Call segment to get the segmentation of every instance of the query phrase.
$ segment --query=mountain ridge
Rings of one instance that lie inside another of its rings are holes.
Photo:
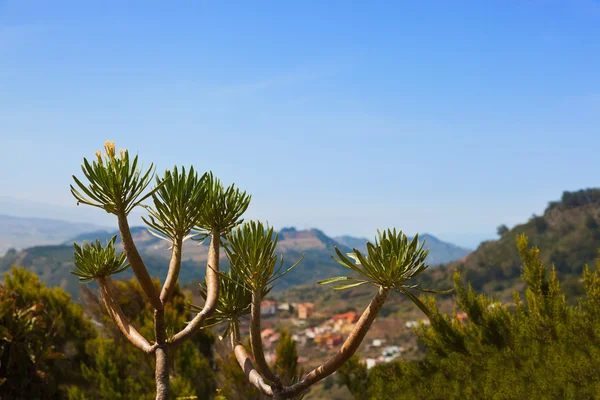
[[[345,253],[352,251],[350,247],[336,241],[318,229],[297,230],[291,226],[280,229],[277,253],[283,256],[285,269],[303,257],[301,264],[277,282],[276,290],[280,291],[290,287],[315,282],[320,279],[348,273],[343,267],[330,257],[335,254],[334,247]],[[52,246],[35,246],[18,251],[10,250],[0,260],[0,273],[8,270],[14,263],[33,270],[48,284],[62,287],[77,298],[80,285],[70,272],[73,268],[73,242],[93,241],[97,239],[102,243],[119,232],[102,229],[75,235],[71,240]],[[169,243],[150,234],[145,226],[133,226],[131,231],[138,250],[142,255],[151,276],[155,276],[164,279],[167,273],[169,253]],[[200,243],[188,239],[184,244],[180,281],[182,285],[204,279],[205,264],[208,252],[208,242]],[[227,268],[227,260],[222,251],[221,260],[223,268]],[[123,272],[123,277],[133,276],[130,270]],[[119,236],[116,245],[122,247]]]

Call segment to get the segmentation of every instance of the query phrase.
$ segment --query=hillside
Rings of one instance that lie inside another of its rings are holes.
[[[54,245],[59,244],[81,233],[100,229],[96,225],[85,223],[74,223],[56,219],[34,218],[27,218],[4,215],[0,215],[0,255],[2,255],[11,248],[20,249],[38,245]]]
[[[489,293],[496,293],[508,299],[513,289],[520,289],[518,280],[521,270],[521,263],[515,243],[517,235],[523,233],[528,236],[530,244],[539,247],[542,261],[549,266],[554,264],[567,294],[575,296],[581,292],[580,276],[585,265],[594,266],[600,246],[600,189],[588,189],[575,192],[564,192],[560,201],[550,202],[543,215],[533,216],[527,222],[518,225],[504,233],[500,239],[483,243],[463,260],[451,264],[450,269],[457,268],[462,271],[464,280],[470,282],[476,290],[482,290]]]
[[[350,252],[351,248],[337,242],[317,229],[299,230],[292,228],[284,228],[279,233],[278,251],[284,258],[284,267],[288,267],[304,254],[301,264],[294,270],[277,282],[276,290],[281,291],[293,286],[308,284],[313,285],[318,280],[348,272],[331,258],[336,245],[342,252]],[[73,248],[71,243],[98,239],[104,242],[117,232],[98,230],[77,235],[67,243],[56,246],[37,246],[18,251],[12,250],[0,259],[0,273],[9,269],[11,265],[21,265],[31,269],[42,277],[44,281],[51,285],[61,286],[77,298],[80,286],[75,276],[69,273],[73,268]],[[144,259],[151,275],[163,279],[167,271],[169,252],[168,243],[153,236],[143,227],[133,227],[131,231],[138,248]],[[182,267],[179,280],[183,285],[203,279],[208,247],[206,242],[200,245],[191,239],[184,244]],[[222,266],[227,268],[227,260],[222,253]],[[125,271],[123,277],[132,276],[131,271]],[[436,257],[436,250],[432,249],[430,257]]]

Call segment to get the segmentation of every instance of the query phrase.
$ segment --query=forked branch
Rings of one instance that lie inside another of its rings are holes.
[[[122,311],[118,303],[113,296],[111,288],[111,282],[109,277],[102,277],[97,279],[100,289],[100,291],[103,302],[108,312],[124,335],[133,345],[147,353],[153,352],[156,346],[151,346],[147,340],[132,326],[127,318]]]
[[[290,386],[273,386],[266,384],[262,374],[255,369],[245,349],[239,340],[239,333],[236,325],[235,334],[232,339],[232,343],[235,343],[234,350],[236,358],[240,366],[244,371],[246,376],[251,383],[264,394],[275,398],[286,399],[295,397],[304,392],[312,386],[336,371],[349,359],[354,355],[360,345],[386,300],[390,289],[386,288],[380,287],[377,293],[363,313],[352,331],[336,354],[329,360],[320,366],[311,371],[300,381]],[[255,360],[258,360],[257,354],[255,353]]]
[[[219,266],[219,251],[220,233],[217,231],[213,231],[210,236],[210,240],[207,263],[206,274],[207,297],[204,306],[200,312],[189,322],[187,326],[173,337],[170,342],[174,344],[178,344],[194,334],[202,327],[202,322],[214,313],[217,303],[219,292],[219,280],[218,276]]]
[[[231,333],[232,347],[237,361],[244,372],[249,382],[254,386],[262,393],[268,396],[273,396],[273,390],[271,386],[265,382],[262,376],[255,368],[245,348],[240,341],[239,325],[235,323]]]
[[[182,248],[183,240],[180,238],[173,242],[170,264],[169,265],[168,274],[160,294],[160,299],[163,305],[167,303],[172,296],[177,283],[181,266],[182,254]]]

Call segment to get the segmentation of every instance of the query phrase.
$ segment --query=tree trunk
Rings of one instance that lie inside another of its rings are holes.
[[[155,372],[156,376],[156,400],[168,400],[170,392],[169,382],[168,363],[168,357],[167,346],[163,347],[156,348],[156,368]]]
[[[159,346],[156,350],[156,367],[155,371],[156,387],[156,400],[168,400],[170,395],[169,378],[168,353],[168,346],[166,342],[166,332],[164,320],[164,310],[155,310],[154,314],[155,330],[156,341]]]

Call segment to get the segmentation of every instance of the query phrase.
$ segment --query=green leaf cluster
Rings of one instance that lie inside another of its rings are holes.
[[[175,165],[172,171],[166,170],[163,178],[156,177],[156,189],[152,195],[154,207],[146,207],[150,215],[146,218],[142,218],[149,227],[165,237],[156,234],[154,235],[172,242],[179,240],[186,240],[190,232],[202,219],[207,191],[208,173],[199,177],[197,172],[191,166],[188,173],[183,166],[180,172]]]
[[[196,226],[197,230],[205,232],[203,235],[198,235],[202,241],[206,236],[212,232],[219,232],[220,237],[224,237],[234,228],[238,225],[243,222],[242,215],[247,209],[250,203],[251,196],[244,191],[242,191],[233,184],[225,188],[219,179],[213,176],[211,171],[206,176],[206,186],[207,190],[205,203],[201,217]]]
[[[82,247],[74,243],[75,250],[74,257],[75,270],[71,272],[77,276],[81,282],[88,283],[98,278],[104,277],[122,272],[128,268],[129,264],[124,253],[117,254],[114,246],[117,236],[116,234],[109,240],[104,248],[98,239],[91,243],[84,241]]]
[[[278,236],[271,227],[266,227],[259,221],[250,221],[243,224],[227,236],[227,245],[225,249],[233,274],[237,277],[254,293],[269,292],[272,288],[271,283],[288,273],[300,263],[302,257],[288,269],[282,272],[283,264],[283,255],[279,260],[275,252],[278,240]]]
[[[114,142],[107,142],[105,146],[105,155],[103,156],[98,152],[96,161],[89,162],[85,157],[83,161],[82,171],[89,184],[85,184],[74,175],[73,178],[79,191],[72,185],[70,186],[72,195],[81,203],[104,209],[106,212],[115,214],[122,213],[127,215],[138,205],[151,195],[153,191],[143,194],[146,189],[151,182],[154,171],[153,164],[142,174],[142,168],[138,164],[138,158],[137,154],[131,161],[128,150],[121,151],[119,155],[115,154]]]
[[[334,261],[355,272],[360,277],[350,276],[340,276],[318,281],[319,284],[327,284],[339,282],[351,282],[332,287],[336,290],[345,290],[365,284],[371,284],[375,286],[399,290],[406,295],[428,315],[429,311],[419,299],[407,289],[414,289],[431,293],[445,294],[452,291],[435,291],[421,288],[418,284],[407,284],[408,281],[413,279],[430,266],[424,262],[430,249],[424,249],[425,241],[419,243],[418,234],[411,240],[401,231],[388,229],[387,231],[379,232],[374,244],[367,242],[367,256],[363,255],[358,249],[353,249],[355,253],[349,253],[345,255],[336,247],[337,258],[333,256]]]
[[[234,273],[231,269],[225,273],[219,271],[219,293],[216,308],[213,314],[205,323],[204,327],[210,327],[218,325],[224,322],[227,322],[227,327],[221,337],[227,337],[236,326],[241,318],[250,314],[251,309],[252,293],[247,286],[242,283],[238,277],[234,275]],[[200,283],[200,293],[203,299],[207,299],[207,291],[206,282]],[[195,305],[191,305],[191,309],[198,313],[203,307]],[[268,292],[263,293],[265,296]]]

